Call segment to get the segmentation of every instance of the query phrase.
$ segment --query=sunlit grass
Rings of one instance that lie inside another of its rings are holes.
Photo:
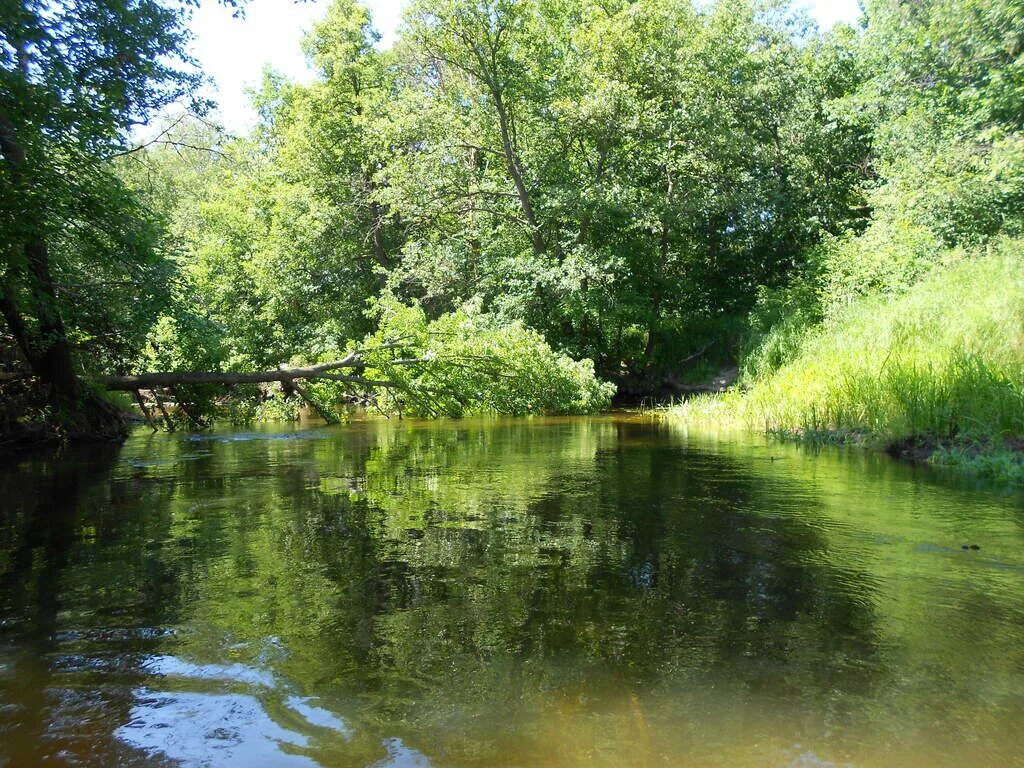
[[[904,440],[934,447],[934,461],[972,467],[985,474],[1024,480],[1020,454],[1011,450],[1024,432],[1024,258],[1021,241],[1008,241],[977,258],[964,260],[935,274],[898,297],[874,297],[852,304],[808,336],[795,360],[754,382],[748,392],[693,399],[673,410],[678,417],[693,421],[712,421],[821,441],[855,441],[882,445]]]

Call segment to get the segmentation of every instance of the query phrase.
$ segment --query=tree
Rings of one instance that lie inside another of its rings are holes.
[[[303,86],[268,71],[254,101],[262,120],[252,135],[222,142],[201,124],[171,124],[149,148],[129,148],[129,131],[175,99],[193,95],[198,77],[183,54],[188,7],[157,0],[96,0],[54,9],[25,0],[3,17],[5,93],[0,98],[4,161],[2,315],[55,410],[82,432],[97,431],[106,409],[81,381],[158,370],[235,376],[336,359],[356,340],[379,330],[382,316],[366,313],[367,304],[391,297],[421,309],[428,324],[476,305],[493,327],[537,331],[555,352],[592,360],[603,376],[631,380],[635,389],[655,390],[704,353],[721,364],[733,357],[735,338],[759,295],[802,271],[819,242],[861,228],[869,119],[833,108],[863,80],[854,31],[820,36],[804,15],[775,0],[600,0],[418,0],[410,5],[399,44],[382,52],[367,9],[355,0],[336,0],[304,44],[319,77]],[[191,148],[213,140],[219,152],[201,159]],[[884,76],[878,87],[900,92],[899,77]],[[973,72],[972,53],[957,71]]]
[[[706,6],[660,0],[633,2],[424,2],[411,6],[407,33],[396,50],[399,86],[386,120],[396,148],[381,174],[387,182],[382,191],[393,213],[407,223],[408,238],[389,282],[396,291],[431,300],[440,312],[476,294],[502,315],[525,321],[574,354],[594,357],[605,374],[658,375],[723,331],[713,325],[744,315],[761,284],[781,282],[825,232],[839,233],[858,219],[861,141],[827,114],[828,104],[857,84],[840,40],[822,41],[804,19],[782,5],[739,0]]]
[[[866,4],[866,32],[858,54],[870,76],[849,103],[850,111],[860,116],[872,133],[879,184],[872,197],[877,219],[923,227],[947,245],[978,243],[1000,232],[1020,233],[1024,224],[1021,213],[1024,191],[1024,77],[1020,64],[1024,46],[1024,7],[1008,0],[932,0],[916,3],[875,0]]]
[[[163,268],[152,247],[155,229],[112,170],[111,160],[128,149],[128,131],[172,102],[191,95],[199,81],[184,55],[186,6],[167,6],[154,0],[90,0],[52,5],[31,0],[13,0],[0,9],[0,155],[0,311],[23,356],[47,392],[48,402],[70,433],[105,435],[121,432],[120,418],[84,387],[79,376],[87,362],[74,356],[78,335],[116,340],[122,328],[103,328],[104,306],[126,301],[147,313],[162,289]],[[91,305],[78,326],[83,304]]]

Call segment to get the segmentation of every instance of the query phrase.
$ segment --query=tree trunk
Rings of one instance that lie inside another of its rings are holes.
[[[57,304],[57,300],[50,269],[49,251],[40,237],[34,237],[25,247],[28,275],[27,286],[37,325],[36,338],[33,343],[27,343],[33,349],[29,361],[34,373],[50,388],[53,400],[64,406],[75,406],[81,398],[82,388],[74,370],[71,348]]]
[[[540,231],[530,195],[525,183],[519,157],[512,141],[509,119],[505,107],[501,90],[495,83],[489,81],[488,85],[492,93],[498,117],[502,146],[508,171],[513,181],[524,217],[530,229],[532,246],[536,255],[544,255],[547,249],[546,244]]]
[[[108,391],[123,391],[130,392],[137,389],[149,389],[191,384],[216,384],[229,385],[279,382],[291,383],[299,379],[327,379],[371,386],[396,387],[396,382],[371,380],[363,377],[338,374],[333,372],[340,368],[358,368],[365,365],[353,354],[343,360],[299,368],[292,368],[246,373],[187,371],[151,373],[132,376],[109,376],[100,378],[101,383]],[[393,364],[402,364],[409,361],[394,361]]]
[[[22,211],[28,234],[20,247],[23,263],[10,265],[5,281],[0,285],[0,311],[32,371],[39,379],[54,410],[53,416],[57,429],[70,436],[81,437],[94,436],[102,439],[119,437],[126,433],[126,423],[122,414],[113,406],[92,393],[86,392],[75,372],[71,347],[60,312],[52,277],[50,257],[38,211],[26,206]],[[14,188],[26,195],[31,183],[25,179],[26,153],[18,138],[15,126],[6,114],[0,114],[0,145]],[[20,249],[14,244],[15,254]]]

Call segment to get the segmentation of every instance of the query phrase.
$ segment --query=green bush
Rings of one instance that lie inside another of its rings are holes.
[[[741,380],[748,385],[777,370],[794,358],[800,351],[804,338],[822,320],[822,305],[815,283],[812,279],[800,278],[790,285],[779,288],[760,288],[754,309],[748,317],[748,331],[741,352]]]
[[[397,411],[425,416],[459,416],[475,414],[584,414],[600,411],[609,405],[616,387],[597,378],[591,360],[576,361],[553,350],[539,333],[517,322],[503,323],[472,304],[430,321],[420,306],[404,304],[389,296],[378,301],[374,309],[380,329],[363,341],[363,348],[379,347],[400,339],[399,346],[369,354],[365,377],[393,382],[399,386],[378,390],[379,400]]]
[[[874,222],[858,237],[834,238],[826,242],[817,252],[820,287],[824,312],[829,315],[839,313],[848,305],[866,296],[877,294],[895,295],[903,292],[923,278],[951,252],[943,248],[940,239],[928,229],[902,220],[883,219]]]

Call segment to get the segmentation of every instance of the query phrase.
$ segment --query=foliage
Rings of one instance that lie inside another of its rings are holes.
[[[856,193],[852,177],[822,184],[835,156],[854,156],[861,150],[855,139],[823,119],[822,104],[845,90],[853,76],[836,43],[800,40],[809,33],[800,18],[743,2],[722,2],[705,11],[691,4],[650,0],[639,3],[419,3],[410,10],[408,37],[397,47],[401,87],[391,109],[397,144],[409,147],[385,166],[385,200],[396,215],[415,224],[390,283],[400,295],[420,295],[449,308],[477,293],[500,314],[529,322],[554,343],[596,358],[602,371],[639,373],[668,366],[685,356],[678,330],[747,307],[758,284],[778,280],[805,245],[825,231],[843,229]]]
[[[760,290],[754,307],[748,317],[748,323],[742,359],[742,374],[745,381],[755,381],[776,370],[796,357],[807,334],[822,318],[821,301],[813,279],[805,276],[799,276],[789,285],[774,289],[765,287]]]
[[[126,370],[135,360],[149,328],[169,299],[174,266],[160,247],[164,211],[150,211],[116,171],[117,159],[130,152],[129,132],[177,100],[191,101],[201,79],[186,55],[188,5],[157,0],[86,0],[70,3],[44,3],[33,0],[13,0],[0,6],[0,315],[33,379],[39,402],[45,402],[42,435],[95,439],[124,437],[125,424],[121,411],[82,380],[83,375]]]
[[[130,362],[163,301],[170,267],[155,249],[160,223],[135,197],[113,171],[112,159],[127,147],[127,129],[174,101],[189,95],[199,79],[181,58],[186,37],[183,10],[150,0],[135,2],[84,2],[48,5],[31,2],[7,2],[0,13],[0,248],[0,293],[4,298],[4,319],[31,361],[42,357],[66,335],[72,346],[90,351],[80,359],[90,367],[122,367]]]
[[[147,146],[129,148],[129,130],[175,100],[192,98],[199,79],[183,52],[188,6],[147,1],[62,5],[52,14],[27,1],[4,11],[0,108],[4,136],[2,309],[7,324],[37,376],[52,381],[156,367],[254,371],[298,360],[325,360],[363,340],[408,331],[416,344],[387,354],[435,355],[438,363],[381,364],[367,372],[393,382],[405,393],[387,403],[410,413],[581,411],[608,402],[587,364],[631,393],[662,392],[741,361],[744,385],[756,387],[809,358],[811,348],[867,307],[917,295],[960,259],[975,259],[991,242],[1022,233],[1024,146],[1021,8],[1008,0],[870,0],[859,29],[841,26],[823,34],[788,2],[640,0],[417,0],[409,5],[398,42],[382,51],[368,9],[355,0],[336,0],[303,43],[317,77],[300,85],[268,70],[253,97],[261,121],[250,136],[225,137],[201,117],[170,122]],[[976,375],[947,361],[933,367],[935,391],[951,392],[942,376]],[[321,382],[310,386],[318,402],[336,399],[345,387]],[[212,390],[190,393],[196,413],[208,407]],[[474,356],[496,361],[467,370],[463,363]]]
[[[501,322],[471,304],[430,321],[421,307],[406,305],[387,295],[374,307],[379,329],[362,343],[364,348],[384,347],[390,340],[400,340],[399,346],[368,355],[366,377],[396,382],[401,386],[380,392],[384,403],[401,412],[425,416],[487,414],[588,414],[607,408],[615,389],[614,385],[597,380],[591,360],[574,360],[553,350],[539,333],[515,322]]]
[[[1020,32],[1024,11],[1018,3],[1001,0],[934,0],[912,4],[886,0],[867,3],[867,28],[860,50],[870,76],[847,106],[870,120],[879,182],[872,198],[876,216],[927,228],[948,245],[976,242],[1003,231],[1019,232],[1022,191],[1021,161],[1024,77],[1019,61],[1023,43]]]
[[[688,419],[735,422],[817,440],[856,439],[891,443],[899,451],[1010,480],[1021,479],[1019,441],[1024,432],[1024,347],[1020,334],[1024,293],[1020,239],[1024,116],[1018,100],[1024,83],[1020,70],[1022,9],[1016,3],[980,0],[965,3],[940,0],[912,4],[882,0],[867,3],[865,31],[855,46],[863,77],[859,86],[831,106],[838,119],[870,136],[872,175],[865,187],[872,215],[866,229],[823,238],[784,291],[764,290],[750,318],[744,365],[746,392],[688,403],[682,410]]]
[[[735,393],[724,400],[698,400],[682,407],[683,416],[699,418],[714,413],[753,427],[814,438],[836,435],[878,442],[909,440],[940,448],[941,461],[966,460],[1014,444],[1024,432],[1024,243],[1012,238],[994,244],[987,255],[966,254],[958,262],[929,276],[897,298],[872,295],[851,304],[804,338],[797,355],[775,371],[759,378],[746,396]]]
[[[859,81],[849,30],[824,38],[788,9],[735,0],[708,7],[658,0],[628,3],[423,0],[409,7],[403,34],[392,50],[379,52],[367,9],[352,0],[338,0],[305,42],[320,77],[309,85],[292,84],[269,72],[255,98],[262,120],[253,136],[232,142],[184,206],[197,211],[199,225],[187,232],[183,267],[198,309],[223,330],[231,367],[263,367],[298,354],[321,356],[374,328],[362,310],[366,300],[388,293],[419,304],[431,319],[473,302],[503,323],[527,325],[570,356],[592,358],[602,376],[657,381],[711,341],[729,339],[723,357],[731,355],[731,333],[763,284],[778,284],[824,232],[845,232],[860,221],[859,158],[867,151],[862,137],[829,114],[829,104]]]

